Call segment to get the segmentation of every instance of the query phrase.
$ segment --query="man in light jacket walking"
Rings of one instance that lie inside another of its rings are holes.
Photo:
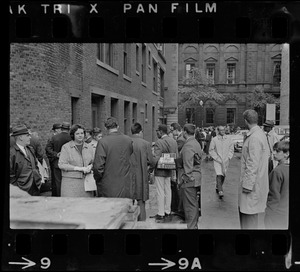
[[[212,139],[209,149],[209,153],[212,158],[213,158],[214,162],[214,167],[216,174],[216,191],[218,194],[220,199],[222,199],[224,194],[223,193],[223,186],[230,159],[233,157],[234,152],[234,148],[232,139],[227,135],[225,133],[225,127],[223,126],[219,126],[218,128],[219,134]]]
[[[256,111],[252,110],[246,110],[243,114],[246,126],[249,128],[245,138],[242,150],[241,163],[241,170],[238,205],[239,207],[240,223],[242,229],[258,229],[258,213],[261,213],[265,211],[269,188],[268,173],[268,158],[270,153],[266,137],[262,129],[257,125],[258,115]]]

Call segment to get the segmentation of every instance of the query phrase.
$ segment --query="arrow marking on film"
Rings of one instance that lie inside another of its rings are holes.
[[[149,266],[166,266],[161,269],[163,270],[169,268],[175,265],[175,263],[169,260],[162,258],[160,259],[166,262],[162,263],[148,263]]]
[[[26,262],[9,262],[9,264],[16,265],[25,265],[25,266],[21,268],[24,269],[25,269],[32,266],[36,265],[36,263],[23,257],[21,258],[24,260],[26,260]]]

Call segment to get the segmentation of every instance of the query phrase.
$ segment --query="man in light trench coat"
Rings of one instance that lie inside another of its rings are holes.
[[[216,191],[218,194],[220,199],[222,199],[224,195],[223,190],[223,186],[230,159],[233,157],[234,152],[234,148],[232,139],[227,135],[225,133],[225,127],[223,126],[219,126],[218,128],[219,134],[212,139],[209,149],[209,153],[212,158],[213,158],[214,162],[214,167],[216,174]]]
[[[246,126],[249,128],[245,138],[242,150],[241,163],[241,170],[238,205],[239,207],[240,223],[242,229],[258,229],[258,214],[265,211],[269,188],[268,171],[268,160],[270,151],[268,146],[267,139],[262,129],[257,125],[258,115],[256,111],[252,110],[246,110],[243,114]]]

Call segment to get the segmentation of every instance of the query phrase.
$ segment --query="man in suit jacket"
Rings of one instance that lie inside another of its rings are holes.
[[[202,152],[201,147],[198,141],[194,138],[195,130],[195,126],[192,124],[185,124],[183,130],[184,130],[183,135],[186,141],[181,151],[182,164],[183,168],[180,172],[179,178],[181,183],[182,195],[183,206],[185,215],[185,219],[187,224],[188,229],[198,229],[199,209],[199,203],[198,199],[197,194],[200,189],[201,181],[201,164]]]
[[[136,123],[131,126],[133,145],[133,153],[131,157],[131,163],[132,177],[134,181],[134,194],[133,198],[137,200],[140,208],[140,213],[138,217],[138,221],[146,221],[146,214],[145,203],[149,198],[149,190],[148,171],[148,167],[153,165],[153,157],[151,149],[151,144],[143,139],[143,133],[141,124]]]
[[[106,197],[129,198],[133,199],[133,183],[131,175],[131,164],[130,159],[133,152],[133,142],[130,137],[119,132],[119,127],[116,118],[110,117],[106,120],[105,124],[108,134],[101,139],[99,141],[96,148],[93,166],[93,172],[95,180],[96,180],[98,196]]]
[[[69,134],[70,125],[71,124],[67,122],[63,122],[61,128],[61,133],[54,135],[48,142],[46,146],[46,152],[47,156],[49,159],[53,173],[52,178],[53,176],[52,182],[53,180],[52,187],[52,196],[61,196],[61,178],[62,180],[61,172],[60,168],[58,166],[58,162],[60,154],[61,149],[63,145],[71,140],[71,138]]]
[[[10,149],[10,183],[29,193],[31,195],[36,196],[40,195],[41,181],[42,178],[39,172],[37,162],[37,158],[35,157],[33,148],[30,146],[30,133],[26,126],[22,125],[23,126],[17,126],[12,129],[12,136],[15,137],[15,143]]]
[[[166,169],[157,169],[157,163],[162,155],[162,153],[175,153],[178,157],[178,149],[176,141],[170,137],[168,135],[167,125],[161,124],[156,131],[159,139],[155,142],[154,147],[154,159],[155,165],[154,174],[156,187],[157,191],[158,209],[158,214],[152,217],[156,219],[157,223],[171,222],[171,182],[172,170]]]
[[[171,208],[173,214],[175,214],[181,218],[184,219],[184,213],[182,200],[181,193],[182,193],[179,187],[178,186],[178,172],[175,170],[172,171],[176,171],[176,180],[174,181],[171,180],[171,189],[172,193]],[[185,142],[185,138],[183,136],[183,132],[181,126],[177,123],[173,123],[170,125],[172,128],[172,132],[177,143],[178,150],[178,154],[180,154],[180,152]]]

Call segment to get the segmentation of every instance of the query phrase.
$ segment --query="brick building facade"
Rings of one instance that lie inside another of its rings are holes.
[[[166,61],[165,50],[173,44],[119,43],[112,44],[106,43],[99,44],[93,43],[18,43],[11,44],[10,53],[10,123],[13,125],[26,122],[33,130],[38,132],[44,146],[49,136],[53,123],[60,123],[64,121],[83,124],[87,128],[99,127],[104,131],[104,120],[111,115],[118,119],[121,131],[131,136],[130,126],[135,122],[140,122],[144,129],[144,138],[149,141],[155,141],[156,137],[155,129],[159,122],[165,122],[163,114],[165,81],[166,73]]]
[[[180,109],[178,116],[179,123],[182,125],[187,122],[191,122],[200,127],[212,126],[229,124],[233,124],[237,126],[244,127],[244,122],[242,114],[249,106],[246,97],[249,92],[253,91],[255,87],[260,86],[264,88],[265,92],[271,93],[277,98],[280,94],[282,45],[278,44],[179,44],[179,66],[178,71],[179,85],[183,77],[191,76],[190,70],[195,67],[203,70],[206,76],[214,83],[214,87],[221,93],[226,96],[226,99],[220,103],[212,100],[203,101],[203,105],[195,107]],[[276,115],[277,123],[279,122],[279,111]]]

